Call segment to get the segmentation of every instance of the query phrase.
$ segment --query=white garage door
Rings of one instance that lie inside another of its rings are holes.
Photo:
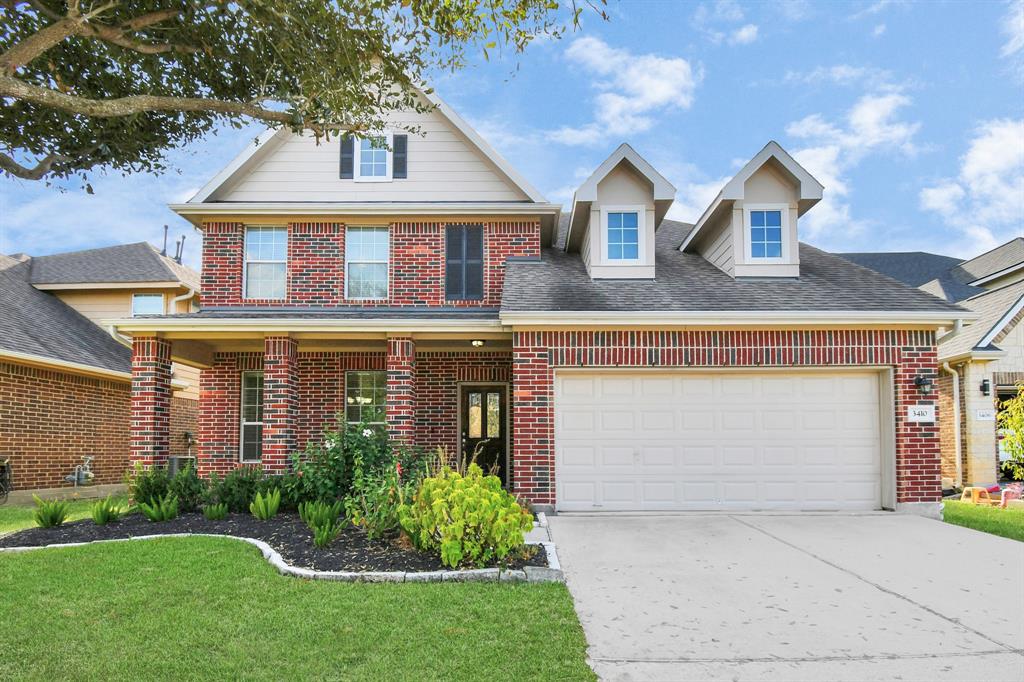
[[[563,371],[556,374],[555,425],[557,508],[563,510],[860,510],[881,508],[881,459],[878,373],[829,373],[582,373]]]

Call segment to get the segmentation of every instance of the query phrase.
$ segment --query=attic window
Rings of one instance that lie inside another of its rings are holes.
[[[749,256],[754,261],[779,260],[783,258],[783,235],[784,211],[780,209],[753,209],[748,211],[749,237]]]
[[[603,262],[608,265],[634,265],[639,263],[643,252],[644,233],[644,206],[608,206],[601,209],[603,226],[602,239]]]

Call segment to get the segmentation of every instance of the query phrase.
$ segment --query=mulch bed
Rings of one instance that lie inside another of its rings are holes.
[[[200,513],[185,513],[171,521],[155,523],[138,514],[131,514],[115,522],[100,527],[89,519],[67,523],[55,528],[33,528],[20,531],[0,538],[0,547],[43,546],[52,544],[73,543],[151,535],[183,533],[202,533],[232,535],[257,539],[269,543],[290,565],[321,571],[425,571],[448,570],[436,556],[405,548],[396,541],[370,540],[362,529],[347,524],[337,539],[325,549],[316,548],[312,541],[312,532],[295,513],[282,513],[265,522],[247,514],[230,514],[222,521],[209,521]],[[527,566],[547,566],[546,552],[538,551],[530,558],[513,560],[507,567],[517,569]]]

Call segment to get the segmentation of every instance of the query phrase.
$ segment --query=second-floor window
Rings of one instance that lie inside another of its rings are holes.
[[[483,227],[479,225],[464,225],[446,227],[446,300],[454,301],[461,300],[479,300],[483,298]]]
[[[131,307],[131,312],[132,316],[147,315],[160,315],[164,314],[164,298],[163,294],[139,293],[132,294]]]
[[[389,229],[385,227],[348,227],[346,231],[345,250],[345,270],[346,288],[345,297],[349,299],[374,299],[379,300],[388,298],[389,248]]]
[[[284,299],[286,295],[287,241],[287,229],[282,227],[248,227],[245,233],[245,270],[244,297],[250,299]]]

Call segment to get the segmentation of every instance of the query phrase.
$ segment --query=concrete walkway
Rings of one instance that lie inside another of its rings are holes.
[[[861,515],[562,515],[548,519],[586,637],[592,666],[603,680],[952,680],[1024,681],[1024,544],[914,516],[880,513]]]

